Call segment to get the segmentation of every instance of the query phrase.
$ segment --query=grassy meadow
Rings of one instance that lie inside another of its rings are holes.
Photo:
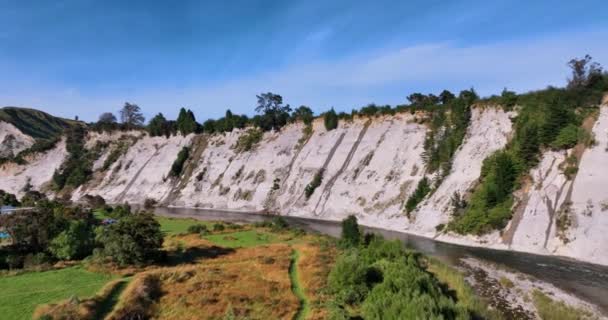
[[[152,265],[122,269],[111,266],[99,266],[86,261],[67,267],[57,265],[50,271],[24,271],[20,273],[0,275],[0,314],[7,319],[56,319],[68,316],[77,319],[121,319],[136,312],[158,319],[220,319],[229,318],[268,319],[325,319],[327,314],[321,289],[325,287],[335,252],[334,242],[326,237],[302,233],[285,227],[277,228],[270,225],[237,225],[229,223],[216,223],[187,219],[157,217],[165,238],[163,250],[168,258]],[[205,225],[203,232],[197,233],[192,230],[193,225]],[[102,213],[96,213],[98,219],[106,218]]]
[[[74,297],[83,298],[92,296],[108,282],[115,278],[115,276],[90,272],[81,267],[76,266],[62,269],[38,272],[28,272],[16,275],[12,275],[0,276],[0,317],[4,319],[12,319],[16,320],[25,319],[31,319],[33,313],[37,305],[44,304]]]

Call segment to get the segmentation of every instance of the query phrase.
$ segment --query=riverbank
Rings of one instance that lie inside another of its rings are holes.
[[[577,297],[598,307],[604,315],[608,315],[608,302],[604,297],[608,296],[608,267],[579,261],[573,259],[505,250],[490,249],[477,246],[466,246],[454,244],[392,230],[366,226],[364,220],[363,225],[366,232],[373,232],[381,234],[388,239],[399,239],[412,248],[425,254],[439,259],[451,265],[456,265],[464,258],[471,257],[505,266],[515,271],[535,277],[540,281],[549,283]],[[189,217],[204,220],[242,221],[247,222],[264,221],[272,216],[256,213],[247,213],[242,211],[216,210],[171,207],[169,208],[156,208],[155,213],[162,215],[181,217]],[[337,237],[340,233],[340,226],[337,221],[323,220],[289,216],[283,216],[288,222],[302,228]]]

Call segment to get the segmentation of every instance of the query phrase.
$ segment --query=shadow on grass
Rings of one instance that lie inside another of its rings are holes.
[[[230,254],[235,252],[235,249],[229,248],[225,248],[216,246],[200,248],[202,247],[194,247],[188,248],[182,251],[173,251],[169,253],[165,265],[170,266],[174,266],[182,264],[196,263],[199,259],[211,259],[219,257],[225,255]]]
[[[120,295],[126,286],[129,280],[124,279],[114,287],[104,300],[100,302],[99,306],[95,312],[94,319],[101,320],[105,318],[113,309],[116,304],[119,300]]]

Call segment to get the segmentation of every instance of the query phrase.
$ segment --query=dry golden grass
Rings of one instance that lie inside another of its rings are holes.
[[[160,288],[160,282],[158,276],[149,272],[145,272],[140,274],[129,284],[120,297],[120,301],[110,314],[106,318],[106,320],[143,319],[148,319],[155,311],[155,301],[161,293]]]
[[[291,285],[288,273],[290,260],[291,248],[284,244],[275,244],[264,247],[257,247],[242,249],[230,254],[210,260],[205,263],[190,267],[167,268],[159,271],[163,294],[158,303],[158,310],[162,310],[156,315],[156,319],[211,319],[222,318],[230,308],[237,318],[244,317],[251,319],[291,319],[297,311],[298,301],[291,291]]]
[[[293,250],[297,250],[300,257],[297,264],[300,283],[310,303],[310,311],[306,319],[324,319],[328,317],[323,302],[327,276],[333,264],[337,248],[319,236],[305,235],[295,235],[290,232],[274,233],[277,243],[238,248],[222,248],[196,234],[170,236],[165,239],[164,248],[168,258],[161,264],[139,268],[135,267],[121,268],[105,265],[92,265],[88,268],[124,275],[136,274],[122,293],[118,302],[106,320],[117,320],[137,317],[168,320],[179,319],[223,319],[229,312],[237,319],[294,319],[300,304],[298,298],[293,294],[289,271]],[[266,233],[270,230],[260,229]]]
[[[76,319],[85,320],[94,319],[98,313],[102,303],[120,286],[124,283],[124,279],[117,279],[106,284],[97,295],[91,298],[82,300],[70,299],[62,301],[58,303],[46,304],[38,306],[35,311],[32,317],[34,319],[46,318],[49,319]]]
[[[328,315],[326,307],[324,302],[328,299],[323,289],[326,288],[328,275],[335,261],[337,250],[333,244],[318,237],[307,236],[305,241],[299,244],[293,246],[300,254],[300,258],[298,262],[298,267],[300,279],[306,295],[310,302],[310,311],[307,316],[307,320],[327,319]]]

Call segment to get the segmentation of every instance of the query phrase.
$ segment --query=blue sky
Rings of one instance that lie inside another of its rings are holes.
[[[93,120],[104,111],[116,112],[125,101],[139,104],[148,118],[159,111],[173,119],[180,107],[191,107],[199,120],[221,116],[228,107],[234,112],[252,114],[256,103],[255,94],[270,91],[281,94],[291,106],[308,105],[318,112],[334,107],[339,110],[347,110],[374,102],[378,104],[400,104],[412,92],[437,93],[445,88],[456,91],[473,86],[483,95],[497,93],[504,87],[520,91],[543,88],[549,85],[563,85],[568,74],[566,63],[570,58],[588,53],[608,67],[608,1],[596,1],[326,1],[181,1],[5,0],[0,2],[0,105],[34,107],[61,116]]]

